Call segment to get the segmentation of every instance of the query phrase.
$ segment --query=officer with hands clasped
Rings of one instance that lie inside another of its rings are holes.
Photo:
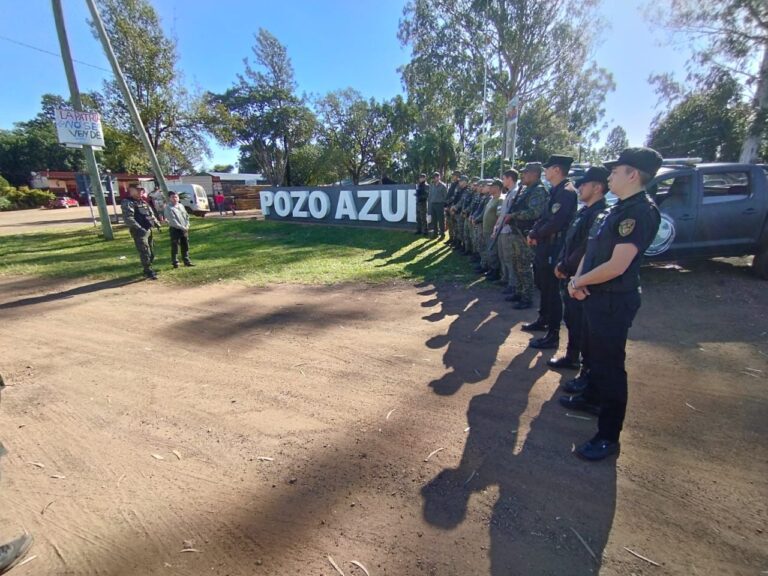
[[[563,299],[564,318],[568,331],[568,342],[565,355],[547,360],[547,365],[553,368],[569,368],[578,369],[580,365],[581,345],[583,318],[583,302],[569,297],[567,289],[567,280],[575,274],[586,248],[588,233],[595,219],[606,207],[605,195],[608,190],[609,171],[601,166],[592,166],[586,172],[574,185],[578,190],[579,200],[584,204],[574,217],[565,235],[565,242],[556,264],[554,274],[561,282],[561,291]],[[585,357],[582,373],[585,379],[588,371],[588,361]]]
[[[563,244],[566,231],[577,209],[577,198],[568,176],[573,157],[561,155],[552,155],[544,165],[546,178],[552,185],[549,194],[548,209],[536,223],[528,234],[528,243],[535,247],[534,272],[535,280],[540,292],[539,318],[533,323],[522,327],[528,331],[547,329],[546,335],[531,341],[530,347],[542,349],[557,349],[559,342],[559,332],[563,313],[559,282],[554,273],[555,264]]]
[[[601,460],[620,451],[619,438],[626,412],[628,390],[625,366],[625,351],[628,331],[641,304],[639,271],[642,255],[654,239],[660,225],[660,212],[644,188],[662,165],[662,157],[654,149],[638,147],[624,149],[617,160],[604,163],[610,171],[609,186],[619,201],[597,217],[590,230],[585,254],[576,273],[567,284],[570,297],[584,302],[586,326],[584,343],[588,351],[590,370],[588,385],[580,395],[560,397],[560,404],[572,409],[586,409],[599,405],[598,432],[592,439],[577,448],[576,453],[587,460]]]

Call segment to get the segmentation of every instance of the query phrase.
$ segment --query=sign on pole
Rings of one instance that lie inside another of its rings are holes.
[[[505,150],[504,157],[514,162],[515,152],[515,146],[519,107],[519,100],[517,96],[513,96],[508,103],[506,111],[506,127]]]
[[[84,144],[100,150],[104,146],[104,137],[99,113],[60,108],[55,110],[55,120],[58,142],[68,147],[81,148]]]

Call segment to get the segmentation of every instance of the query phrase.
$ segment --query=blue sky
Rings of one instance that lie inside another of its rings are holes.
[[[153,0],[167,33],[177,37],[181,69],[189,84],[202,90],[221,91],[229,87],[243,67],[242,58],[250,56],[256,30],[263,26],[286,45],[294,66],[300,91],[319,95],[350,85],[367,97],[388,98],[403,92],[397,68],[408,61],[408,50],[400,47],[396,34],[404,0],[219,0],[214,3],[201,0]],[[618,89],[607,96],[605,120],[611,125],[620,124],[627,130],[631,144],[641,144],[646,138],[657,99],[646,79],[652,72],[675,72],[682,79],[687,51],[659,44],[662,34],[652,30],[640,11],[646,0],[603,0],[601,11],[609,26],[601,32],[602,41],[594,53],[597,63],[613,73]],[[49,0],[0,0],[3,27],[0,31],[0,59],[4,87],[0,102],[0,128],[11,128],[14,122],[30,119],[37,114],[42,93],[69,94],[60,58],[13,42],[21,42],[58,55],[59,49]],[[92,36],[86,22],[88,11],[84,0],[63,0],[67,28],[74,59],[100,68],[75,62],[81,92],[100,88],[109,66],[99,43]],[[235,162],[238,151],[213,145],[214,155],[206,164]]]

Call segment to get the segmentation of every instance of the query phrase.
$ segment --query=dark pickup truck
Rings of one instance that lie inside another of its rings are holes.
[[[732,163],[681,163],[664,164],[648,187],[663,216],[658,235],[646,253],[646,259],[653,261],[670,261],[703,258],[754,255],[753,268],[758,277],[768,280],[768,166]]]

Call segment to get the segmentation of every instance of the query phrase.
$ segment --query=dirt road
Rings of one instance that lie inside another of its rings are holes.
[[[691,271],[647,270],[644,304],[631,334],[628,363],[631,396],[621,455],[615,463],[586,464],[571,455],[572,446],[592,436],[596,424],[557,406],[558,386],[567,377],[546,369],[544,356],[525,347],[529,337],[519,327],[533,315],[515,312],[494,292],[443,286],[244,287],[228,284],[177,290],[154,282],[61,284],[23,278],[0,278],[0,369],[9,385],[0,408],[0,438],[8,450],[0,483],[0,541],[26,529],[36,536],[32,561],[12,572],[14,576],[60,574],[145,575],[335,575],[329,555],[347,576],[364,574],[351,560],[361,562],[371,575],[758,575],[768,570],[768,324],[768,289],[743,268],[713,261]],[[656,566],[629,553],[627,548],[660,565]]]
[[[67,228],[94,228],[94,223],[90,209],[86,206],[64,209],[44,209],[46,208],[0,212],[0,236],[53,230]],[[206,217],[215,219],[219,218],[230,219],[235,218],[240,219],[260,216],[260,211],[255,210],[238,211],[236,217],[229,214],[221,216],[216,212],[209,213]],[[119,221],[122,224],[121,210],[119,204],[116,209],[111,205],[107,205],[110,218],[114,221],[115,211],[118,215]],[[96,219],[96,227],[98,227],[98,210],[94,205],[93,212]]]

